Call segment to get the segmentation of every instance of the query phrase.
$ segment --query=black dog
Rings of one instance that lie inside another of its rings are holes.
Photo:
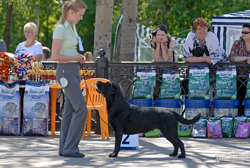
[[[192,124],[196,122],[200,119],[200,113],[192,119],[186,119],[181,116],[175,112],[170,110],[166,108],[156,107],[139,107],[130,104],[125,100],[124,95],[119,85],[110,82],[104,83],[98,80],[97,85],[97,91],[103,95],[106,99],[109,121],[115,132],[115,148],[113,152],[108,157],[117,157],[120,150],[120,145],[122,138],[122,134],[130,134],[145,133],[155,129],[159,129],[165,137],[167,139],[172,143],[174,147],[174,151],[169,156],[177,156],[179,147],[181,151],[181,155],[178,156],[178,158],[185,158],[185,151],[183,142],[179,139],[177,127],[178,121],[184,124]]]

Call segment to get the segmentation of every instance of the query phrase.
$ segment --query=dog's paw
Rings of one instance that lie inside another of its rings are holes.
[[[185,158],[185,155],[179,155],[178,158]]]
[[[169,154],[169,156],[173,157],[177,156],[177,153],[173,153]]]
[[[113,152],[114,153],[110,153],[109,156],[110,157],[117,157],[117,154]]]

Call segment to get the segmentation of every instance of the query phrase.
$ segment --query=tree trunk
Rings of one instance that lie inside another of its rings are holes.
[[[128,1],[129,0],[124,0],[122,1],[122,5],[121,14],[123,15],[123,19],[121,24],[120,29],[118,33],[117,44],[115,49],[114,60],[117,61],[134,61],[135,46],[136,32],[138,16],[138,0]]]
[[[4,32],[4,39],[6,46],[8,52],[9,50],[10,41],[11,35],[11,27],[12,17],[13,7],[13,3],[10,3],[8,2],[7,10],[6,15],[6,22]]]
[[[113,60],[116,61],[134,61],[135,56],[135,48],[136,32],[138,16],[138,0],[123,0],[122,3],[121,11],[121,15],[123,15],[123,18],[121,24],[119,28],[116,46],[114,55]],[[123,89],[124,94],[130,83],[128,80],[123,80],[119,83]],[[130,71],[130,68],[125,70]],[[131,67],[132,68],[132,72],[133,72],[133,68]],[[133,80],[132,78],[129,80]],[[118,80],[120,79],[115,79]]]
[[[96,12],[95,25],[94,42],[93,61],[99,55],[99,51],[100,49],[104,49],[106,52],[105,56],[110,60],[111,49],[111,45],[112,27],[113,7],[113,4],[114,0],[97,0],[96,3]]]
[[[35,11],[36,20],[35,18],[35,23],[37,27],[37,30],[35,38],[38,42],[39,40],[39,35],[40,21],[40,14],[42,11],[39,6],[33,5],[35,6],[33,6],[36,12]]]
[[[160,9],[161,9],[161,24],[165,25],[166,27],[168,23],[167,21],[167,17],[166,19],[165,14],[167,14],[169,9],[171,8],[171,4],[170,6],[171,1],[169,4],[167,0],[163,0],[163,2]]]
[[[99,57],[99,51],[100,49],[104,49],[106,54],[105,55],[108,59],[109,60],[110,60],[111,48],[112,25],[113,9],[113,4],[114,0],[97,0],[96,3],[96,13],[95,24],[94,43],[93,59],[94,61],[98,55]],[[96,120],[95,132],[96,134],[100,134],[100,123],[99,114],[96,110],[96,116],[95,120]]]

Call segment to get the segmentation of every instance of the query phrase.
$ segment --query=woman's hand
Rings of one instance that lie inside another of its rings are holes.
[[[248,64],[250,64],[250,58],[248,58],[247,61]]]
[[[151,42],[158,44],[159,42],[156,37],[157,36],[152,36],[151,40],[153,41]]]
[[[164,38],[162,43],[168,43],[168,38],[166,37]]]
[[[206,56],[205,58],[205,62],[210,63],[208,64],[212,64],[211,60],[213,59],[209,56]]]
[[[167,48],[167,43],[165,42],[161,42],[161,48],[162,50],[166,50]]]
[[[83,62],[84,64],[86,60],[85,56],[82,55],[78,53],[76,56],[77,57],[77,61],[82,64]]]

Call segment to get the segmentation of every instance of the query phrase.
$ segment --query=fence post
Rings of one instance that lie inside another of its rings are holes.
[[[107,57],[105,57],[105,51],[104,49],[100,49],[99,54],[99,55],[96,59],[95,65],[96,67],[96,78],[104,78],[108,79],[108,62],[109,62]]]
[[[108,62],[109,62],[107,58],[106,56],[105,58],[105,51],[104,49],[100,49],[99,54],[100,55],[96,58],[95,65],[96,69],[95,76],[97,78],[103,78],[108,79]],[[95,118],[96,123],[95,128],[95,132],[96,134],[100,134],[100,119],[98,111],[95,110],[96,117]]]

